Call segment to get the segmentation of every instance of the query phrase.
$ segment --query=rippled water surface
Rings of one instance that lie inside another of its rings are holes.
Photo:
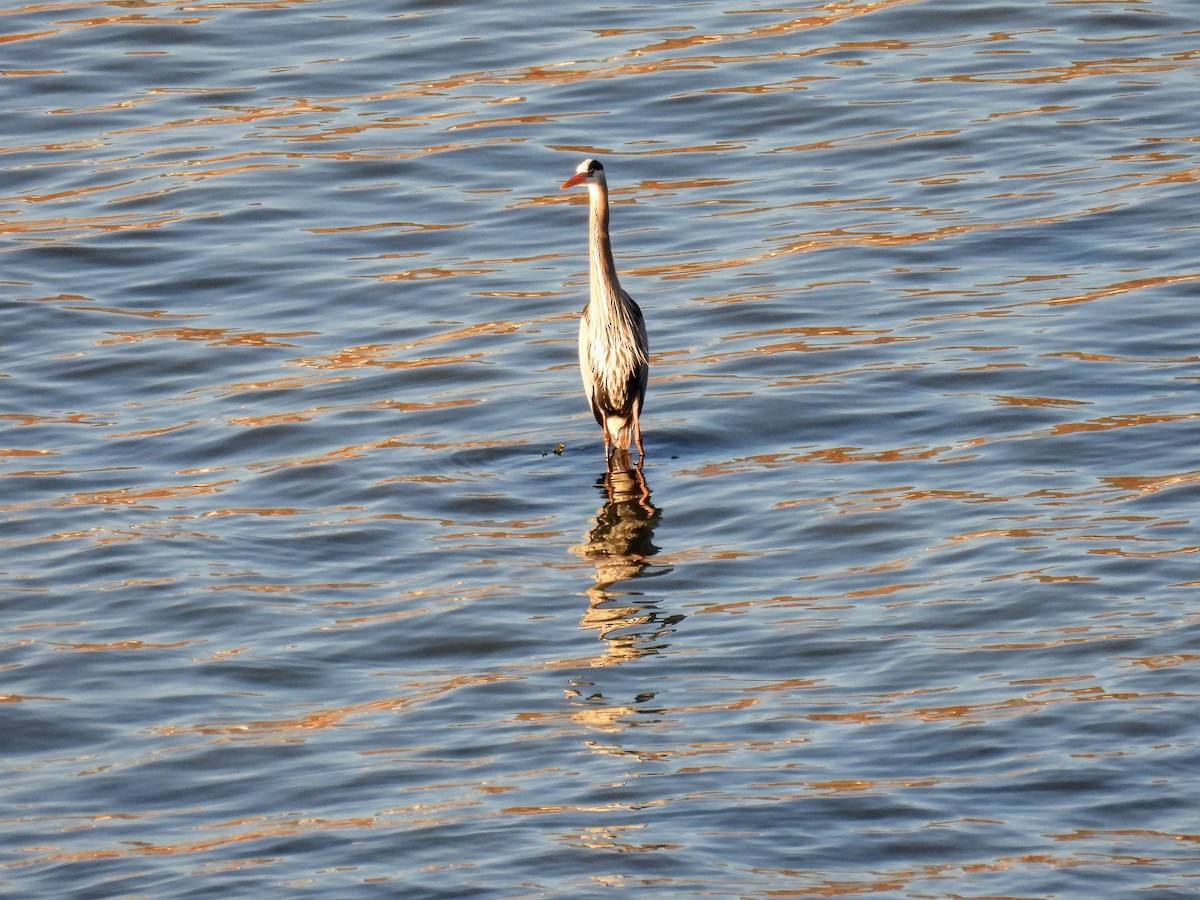
[[[1200,690],[1198,231],[1200,28],[1191,0],[846,0],[823,3],[541,4],[339,0],[65,3],[0,9],[0,609],[0,894],[16,897],[398,896],[1011,897],[1181,897],[1200,890],[1196,703]],[[586,193],[557,187],[589,155],[607,165],[617,266],[648,320],[652,352],[644,473],[608,476],[575,365],[575,320],[587,294]]]

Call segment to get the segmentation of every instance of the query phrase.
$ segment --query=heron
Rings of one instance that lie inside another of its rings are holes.
[[[607,183],[603,166],[596,159],[585,159],[562,185],[560,190],[586,183],[589,193],[589,252],[590,294],[581,316],[578,344],[580,366],[585,392],[592,412],[603,432],[606,461],[611,464],[614,451],[628,452],[631,439],[636,443],[640,467],[644,459],[640,421],[648,377],[648,339],[643,315],[637,303],[620,287],[613,259],[609,234],[609,207]]]

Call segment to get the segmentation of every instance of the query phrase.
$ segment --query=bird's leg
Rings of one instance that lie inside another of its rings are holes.
[[[640,427],[640,410],[635,406],[633,413],[633,424],[635,440],[639,455],[639,459],[638,463],[639,469],[644,461],[645,454],[642,441],[642,437]]]

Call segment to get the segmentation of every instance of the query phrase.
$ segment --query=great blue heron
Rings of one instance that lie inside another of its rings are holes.
[[[640,418],[648,377],[648,339],[642,311],[626,291],[620,287],[612,255],[609,233],[609,206],[607,185],[603,166],[593,158],[580,163],[575,173],[560,186],[564,189],[583,183],[587,185],[590,199],[589,238],[590,295],[581,317],[579,336],[579,360],[585,391],[593,414],[603,430],[606,459],[611,462],[614,449],[628,453],[631,438],[636,442],[640,466],[644,458],[640,425]]]

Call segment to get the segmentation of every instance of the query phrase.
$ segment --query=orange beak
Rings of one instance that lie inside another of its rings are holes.
[[[560,185],[560,189],[565,189],[576,185],[584,181],[587,176],[587,172],[577,172]]]

